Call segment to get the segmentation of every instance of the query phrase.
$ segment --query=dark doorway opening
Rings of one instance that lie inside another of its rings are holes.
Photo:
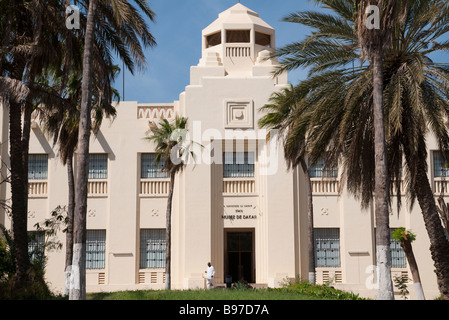
[[[255,283],[254,252],[254,232],[251,230],[246,230],[244,231],[229,231],[225,232],[225,276],[231,276],[233,282],[245,281],[249,283]]]

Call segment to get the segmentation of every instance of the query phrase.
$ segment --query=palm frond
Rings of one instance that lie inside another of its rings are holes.
[[[285,17],[284,21],[302,24],[312,30],[304,40],[293,42],[277,50],[274,54],[281,63],[278,73],[299,68],[309,69],[308,78],[295,85],[293,90],[286,90],[276,95],[260,110],[265,113],[258,126],[281,129],[285,158],[295,161],[304,149],[311,163],[325,156],[327,165],[341,161],[342,179],[351,194],[358,198],[365,207],[372,201],[374,188],[374,145],[372,89],[373,85],[372,66],[364,61],[364,56],[360,50],[363,46],[367,57],[372,50],[384,50],[384,109],[390,179],[390,194],[397,194],[398,206],[401,206],[400,181],[404,180],[407,187],[407,194],[412,206],[416,195],[413,187],[418,161],[426,161],[425,140],[430,133],[434,136],[441,150],[448,150],[449,138],[447,122],[449,118],[449,65],[445,63],[436,63],[430,59],[429,54],[447,50],[449,42],[441,37],[446,34],[449,26],[449,5],[444,1],[421,0],[417,1],[374,1],[381,6],[383,31],[366,34],[361,34],[362,17],[357,14],[364,11],[356,2],[347,0],[316,0],[317,4],[332,13],[298,12]],[[302,99],[297,100],[294,107],[287,107],[283,104],[289,99],[284,94],[292,95],[301,88]],[[395,14],[394,22],[385,20],[387,13]],[[383,43],[375,42],[385,36],[386,32],[388,40]],[[373,39],[374,47],[365,46]],[[403,164],[405,150],[408,155]]]
[[[19,103],[23,101],[29,95],[30,91],[30,90],[26,84],[19,80],[14,79],[0,76],[0,94],[4,96],[8,96],[15,101]]]
[[[157,124],[153,123],[145,138],[147,140],[153,143],[156,156],[156,164],[163,163],[163,170],[171,175],[182,171],[191,159],[195,162],[196,156],[193,146],[195,145],[195,142],[189,140],[187,136],[188,134],[187,128],[188,122],[188,118],[177,115],[176,116],[171,123],[168,119],[162,118]]]

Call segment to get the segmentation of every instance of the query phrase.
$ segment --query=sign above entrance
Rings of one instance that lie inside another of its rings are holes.
[[[234,220],[238,220],[257,219],[257,215],[255,213],[256,206],[255,206],[251,204],[230,204],[224,206],[225,209],[223,215],[222,214],[222,219]]]

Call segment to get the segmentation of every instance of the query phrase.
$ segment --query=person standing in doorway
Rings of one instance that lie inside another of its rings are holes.
[[[215,274],[215,270],[213,266],[212,266],[210,262],[209,261],[207,265],[208,267],[206,271],[206,285],[207,289],[210,289],[210,286],[214,286],[214,283],[213,278]]]

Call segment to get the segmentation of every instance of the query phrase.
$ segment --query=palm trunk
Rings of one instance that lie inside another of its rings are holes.
[[[377,279],[378,283],[377,300],[394,300],[393,286],[391,276],[391,262],[390,241],[389,218],[389,196],[387,162],[384,122],[383,103],[383,64],[381,52],[375,52],[373,55],[373,101],[374,127],[375,135],[374,139],[375,147],[375,205],[376,227],[376,244],[377,266]]]
[[[91,125],[91,102],[92,80],[93,50],[95,31],[95,16],[97,0],[91,0],[89,4],[84,47],[82,92],[79,130],[77,152],[77,158],[75,198],[74,225],[74,235],[73,258],[71,280],[71,285],[69,298],[72,300],[85,300],[86,296],[86,223],[87,201],[88,168],[89,162],[89,148]]]
[[[66,250],[65,273],[65,280],[64,295],[68,296],[70,292],[70,282],[73,254],[73,226],[75,199],[75,190],[73,166],[73,152],[70,151],[67,157],[66,166],[67,166],[68,182],[69,195],[68,196],[67,226],[66,239]],[[70,30],[66,29],[65,32],[66,49],[64,55],[63,69],[61,82],[60,95],[62,95],[66,87],[71,69],[72,49],[72,39]],[[70,0],[65,0],[65,7],[67,8],[70,4]],[[68,15],[66,12],[66,19]]]
[[[165,270],[165,289],[170,291],[171,287],[171,221],[172,201],[174,188],[175,178],[175,171],[170,174],[170,187],[168,195],[167,203],[166,222],[166,247]]]
[[[29,145],[31,126],[31,116],[33,111],[32,106],[28,101],[24,105],[25,107],[23,119],[22,140],[22,156],[24,175],[24,193],[25,209],[28,213],[28,171]]]
[[[430,250],[432,258],[434,262],[435,270],[437,277],[437,282],[442,299],[449,300],[449,242],[445,236],[445,232],[440,219],[433,192],[428,179],[427,172],[427,167],[424,159],[411,155],[408,148],[404,148],[407,164],[410,168],[412,161],[418,161],[416,172],[415,182],[413,187],[416,193],[417,199],[421,209],[426,229],[427,230],[430,242]]]
[[[22,134],[21,113],[21,103],[10,102],[9,110],[10,142],[11,183],[11,197],[12,201],[11,205],[12,215],[12,233],[14,241],[15,263],[15,269],[14,290],[19,291],[26,288],[29,282],[28,273],[30,267],[30,263],[28,255],[27,217],[27,211],[26,198],[24,198],[24,192],[27,178],[22,159],[22,143],[21,138]]]
[[[309,274],[308,278],[310,284],[315,284],[316,280],[315,273],[315,258],[314,237],[314,233],[313,210],[313,198],[312,193],[311,182],[309,173],[307,165],[304,159],[301,157],[301,166],[303,170],[306,182],[306,188],[308,207],[308,254],[309,264],[308,262],[309,270]]]
[[[73,253],[73,220],[74,216],[75,196],[75,189],[73,167],[73,153],[70,153],[67,158],[67,162],[66,164],[67,168],[68,180],[69,195],[68,202],[67,222],[66,243],[66,250],[65,273],[65,284],[64,295],[69,295],[70,289],[70,278],[72,265]]]
[[[441,219],[443,223],[444,228],[446,232],[446,235],[449,239],[449,210],[447,206],[447,205],[442,197],[440,197],[439,196],[438,201],[440,207],[438,209],[440,216]]]
[[[419,300],[425,300],[425,298],[420,278],[418,266],[412,249],[411,241],[407,238],[403,238],[400,243],[402,248],[403,248],[405,254],[411,271],[415,289],[415,291]]]
[[[22,105],[17,105],[18,108],[24,107],[23,118],[23,126],[21,129],[21,141],[20,145],[21,151],[22,173],[23,177],[22,184],[22,189],[23,213],[20,224],[21,234],[23,233],[26,241],[26,243],[21,245],[22,252],[20,253],[21,257],[20,259],[26,259],[29,261],[28,248],[28,219],[28,164],[29,142],[31,126],[31,117],[32,111],[31,106],[27,101]],[[22,279],[27,279],[24,281],[31,281],[31,278],[29,278],[29,271],[27,271],[28,274]],[[23,282],[23,286],[22,288],[26,290],[27,286],[26,282]],[[29,262],[27,262],[26,265],[30,266]],[[13,162],[12,158],[10,162]],[[16,252],[17,255],[17,249]]]
[[[64,33],[65,41],[66,45],[66,49],[64,53],[63,65],[61,83],[61,88],[60,92],[61,96],[67,84],[70,72],[71,72],[72,54],[73,47],[72,42],[71,30],[65,28]],[[70,0],[65,0],[65,6],[66,8],[70,6]],[[66,20],[68,16],[68,15],[67,11],[66,14]]]
[[[21,104],[10,100],[9,111],[10,150],[11,176],[11,193],[12,229],[12,233],[14,241],[15,258],[15,273],[14,286],[16,291],[24,289],[28,287],[29,280],[28,273],[30,266],[28,254],[27,217],[27,198],[24,191],[27,185],[27,172],[25,172],[24,164],[22,155],[23,151],[22,144],[22,108]],[[13,63],[13,68],[14,72],[10,75],[12,79],[22,79],[23,72],[25,68],[25,60],[18,56]]]

